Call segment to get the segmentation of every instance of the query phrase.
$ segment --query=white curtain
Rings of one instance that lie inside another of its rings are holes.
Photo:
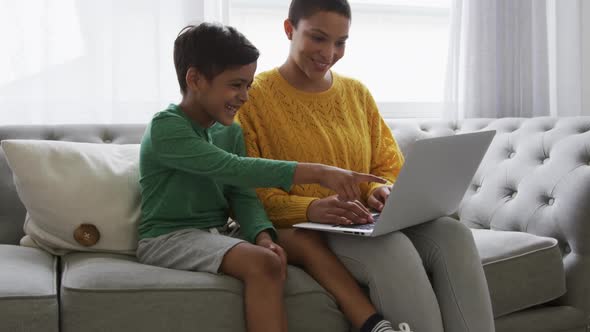
[[[174,69],[172,54],[173,42],[180,29],[187,24],[205,20],[220,20],[219,1],[213,0],[104,0],[98,1],[76,0],[0,0],[0,124],[65,123],[145,123],[156,112],[171,102],[179,102],[180,95]]]
[[[584,0],[454,0],[451,15],[451,35],[445,99],[446,106],[445,117],[455,119],[474,117],[505,117],[509,116],[526,117],[546,115],[590,115],[589,92],[590,86],[589,47],[590,1]]]

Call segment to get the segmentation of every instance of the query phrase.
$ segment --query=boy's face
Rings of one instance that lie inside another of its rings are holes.
[[[231,125],[238,110],[248,99],[248,90],[253,80],[257,65],[256,61],[250,64],[226,70],[216,76],[210,81],[201,77],[198,83],[199,94],[198,101],[205,115],[209,117],[210,123],[218,122],[226,126]]]
[[[300,19],[298,23],[297,27],[292,26],[289,21],[285,21],[285,28],[288,36],[291,36],[291,41],[290,56],[305,75],[310,79],[314,81],[323,79],[330,68],[340,59],[344,56],[346,40],[347,40],[350,26],[350,19],[338,13],[324,11],[320,11],[309,17]]]

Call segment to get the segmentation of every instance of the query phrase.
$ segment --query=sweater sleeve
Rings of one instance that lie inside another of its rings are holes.
[[[168,167],[190,173],[209,177],[220,183],[249,187],[280,187],[287,190],[291,187],[296,164],[296,162],[279,161],[264,159],[242,157],[219,148],[197,135],[188,123],[180,117],[169,115],[163,115],[153,119],[151,127],[151,134],[152,148],[156,157],[160,162]]]
[[[294,224],[307,221],[307,210],[309,205],[319,198],[293,195],[287,191],[276,188],[258,188],[256,191],[264,207],[269,218],[277,228],[286,228],[290,227]],[[254,107],[252,98],[248,103],[245,104],[240,112],[239,119],[243,131],[246,150],[246,154],[250,157],[260,157],[261,153],[258,139],[254,128],[252,114],[255,112],[248,112],[248,107]]]
[[[384,178],[388,180],[388,184],[370,183],[364,197],[365,202],[373,191],[381,186],[393,184],[397,178],[404,162],[404,157],[389,127],[379,113],[376,103],[369,91],[365,89],[365,104],[371,138],[371,145],[372,149],[371,158],[370,173]]]

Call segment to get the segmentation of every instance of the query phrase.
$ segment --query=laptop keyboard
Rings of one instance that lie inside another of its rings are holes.
[[[366,224],[362,224],[348,225],[346,225],[342,227],[350,228],[368,230],[373,230],[375,225],[374,223],[370,223]]]
[[[374,221],[373,223],[362,224],[346,225],[333,225],[333,227],[340,228],[349,228],[358,229],[369,230],[373,230],[375,226],[375,224],[378,220],[380,215],[379,213],[374,213],[372,214]]]
[[[374,229],[375,225],[374,223],[366,223],[368,224],[363,224],[345,225],[333,225],[333,227],[340,228],[351,228],[355,229],[372,230]]]

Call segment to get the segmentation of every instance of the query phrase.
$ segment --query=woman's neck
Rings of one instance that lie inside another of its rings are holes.
[[[328,71],[323,78],[314,80],[310,78],[289,58],[284,64],[279,67],[279,72],[281,75],[290,85],[299,90],[312,93],[323,92],[327,90],[332,86],[333,78],[331,71]]]

